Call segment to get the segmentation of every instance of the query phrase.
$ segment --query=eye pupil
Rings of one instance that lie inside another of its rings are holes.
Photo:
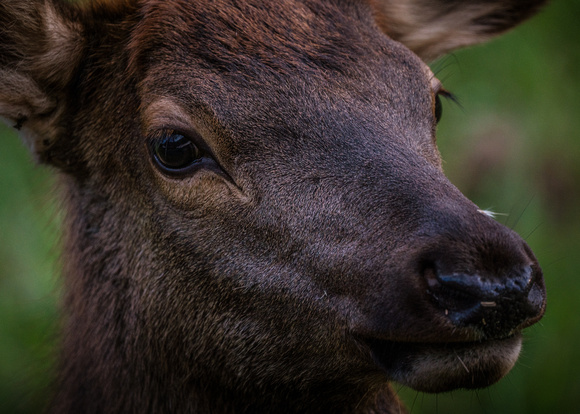
[[[164,133],[161,137],[153,140],[152,145],[153,155],[155,160],[162,168],[175,171],[185,169],[198,161],[201,157],[200,151],[192,141],[183,135],[178,133]]]
[[[441,100],[439,95],[436,95],[435,98],[435,119],[437,123],[439,123],[441,119],[443,109]]]

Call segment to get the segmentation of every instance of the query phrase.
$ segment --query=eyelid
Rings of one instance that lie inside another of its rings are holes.
[[[201,152],[214,158],[213,152],[209,146],[205,141],[199,132],[191,128],[185,128],[177,126],[169,125],[162,125],[164,126],[157,127],[148,131],[147,136],[149,141],[162,138],[163,136],[175,134],[182,135],[193,142],[198,148]]]
[[[442,82],[434,75],[431,76],[430,83],[431,89],[434,95],[437,95],[443,88]]]
[[[431,78],[431,88],[435,96],[439,95],[449,99],[455,100],[454,95],[446,89],[444,88],[442,83],[438,78],[433,75]]]
[[[442,83],[438,78],[433,75],[430,80],[431,88],[434,97],[435,96],[442,96],[445,98],[450,99],[455,102],[457,102],[455,95],[446,89],[444,88]]]

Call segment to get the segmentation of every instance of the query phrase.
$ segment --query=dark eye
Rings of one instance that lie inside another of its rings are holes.
[[[443,109],[441,99],[439,94],[438,93],[435,97],[435,119],[437,123],[439,123],[441,119]]]
[[[174,131],[169,130],[162,132],[151,140],[150,145],[153,158],[156,163],[164,172],[177,174],[181,173],[188,172],[190,167],[198,163],[202,159],[203,155],[197,146],[189,138],[184,135]]]

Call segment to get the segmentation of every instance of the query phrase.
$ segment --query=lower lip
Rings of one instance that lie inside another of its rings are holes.
[[[506,338],[494,340],[471,342],[428,343],[396,342],[373,339],[364,341],[369,345],[375,363],[382,368],[390,379],[401,383],[419,391],[432,392],[443,392],[458,388],[479,388],[491,385],[505,375],[513,366],[518,357],[521,346],[521,337],[519,333]]]

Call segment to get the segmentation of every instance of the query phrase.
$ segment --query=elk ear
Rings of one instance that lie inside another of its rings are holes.
[[[24,141],[38,161],[51,162],[51,150],[63,135],[62,120],[64,110],[65,90],[71,79],[80,59],[83,40],[81,25],[73,20],[73,8],[64,2],[44,0],[1,0],[0,5],[0,117],[19,130]]]
[[[405,45],[426,61],[432,60],[448,52],[458,48],[482,42],[515,26],[533,14],[544,4],[547,0],[369,0],[375,13],[377,23],[386,34]]]

